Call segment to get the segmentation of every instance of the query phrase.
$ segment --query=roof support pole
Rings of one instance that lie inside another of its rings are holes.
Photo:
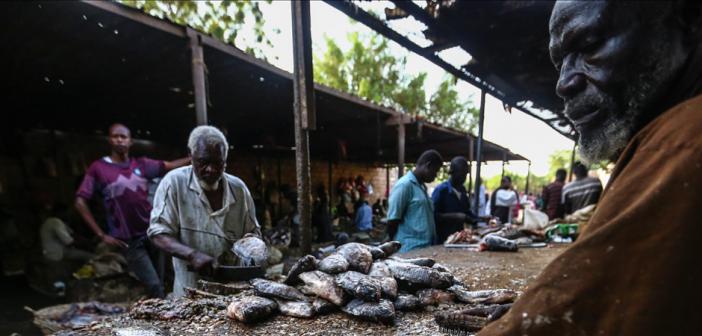
[[[528,195],[529,193],[530,181],[530,175],[531,163],[529,160],[528,164],[528,168],[526,180],[525,189],[525,194]]]
[[[572,151],[570,165],[568,177],[568,182],[572,181],[573,170],[575,159],[576,153],[577,141],[574,141],[573,149]]]
[[[197,125],[208,125],[207,107],[207,103],[205,66],[201,39],[199,34],[194,30],[190,28],[187,28],[187,34],[189,38],[191,53],[192,75],[195,101],[196,121]]]
[[[485,90],[481,90],[480,108],[479,110],[478,137],[476,140],[476,180],[474,194],[474,208],[476,212],[480,209],[479,205],[481,174],[482,150],[483,133],[484,125],[485,103],[486,98],[486,94]]]
[[[332,159],[328,159],[328,193],[327,202],[329,214],[331,215],[332,210],[333,188],[333,164]]]
[[[315,122],[314,113],[314,94],[311,46],[310,23],[310,4],[308,0],[291,2],[293,34],[294,70],[294,120],[296,149],[295,153],[298,200],[298,212],[300,216],[301,242],[302,253],[311,253],[311,187],[309,145],[309,130],[314,129]]]
[[[502,169],[501,172],[501,179],[504,178],[505,174],[505,167],[507,159],[506,158],[507,155],[506,152],[503,151]]]
[[[405,124],[400,122],[397,126],[398,136],[398,179],[404,175],[405,155]]]
[[[385,165],[386,175],[386,191],[384,197],[387,198],[389,197],[390,191],[390,167],[389,165]]]
[[[470,195],[472,188],[473,183],[472,178],[472,164],[474,152],[474,147],[473,149],[474,143],[473,139],[469,134],[467,137],[469,143],[468,154],[468,186],[467,190],[469,195],[469,199],[470,199]]]

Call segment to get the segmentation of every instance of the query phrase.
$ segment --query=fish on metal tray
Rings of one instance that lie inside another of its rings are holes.
[[[233,301],[227,308],[227,317],[246,323],[251,323],[260,321],[272,315],[278,308],[277,303],[274,301],[263,297],[255,296],[244,296]]]
[[[454,302],[455,298],[455,294],[447,291],[431,288],[427,289],[424,289],[417,292],[417,296],[418,296],[422,304],[426,306],[431,305],[437,305],[443,303],[450,303]]]
[[[419,266],[431,267],[435,264],[435,260],[430,258],[407,258],[393,257],[389,257],[389,259],[401,262],[413,264]]]
[[[348,271],[335,276],[336,284],[348,293],[355,298],[367,301],[378,302],[380,299],[382,288],[380,282],[376,279],[361,273],[353,271]]]
[[[395,314],[395,309],[391,301],[382,299],[378,302],[366,302],[355,298],[342,308],[342,311],[353,316],[367,321],[380,322],[391,324],[394,322]]]
[[[349,264],[349,270],[352,270],[360,272],[364,274],[368,273],[373,262],[373,257],[367,246],[363,244],[357,243],[348,243],[341,246],[337,249],[337,253],[341,255],[346,259]]]
[[[420,287],[422,286],[432,288],[448,288],[452,283],[452,275],[449,273],[440,272],[434,269],[427,267],[414,265],[409,263],[399,262],[395,260],[388,259],[385,262],[396,280],[398,280],[398,283],[407,282],[416,285],[413,287]]]
[[[306,255],[298,260],[291,268],[287,275],[284,283],[288,285],[294,285],[299,282],[299,275],[304,272],[313,271],[316,267],[316,258],[311,255]]]
[[[488,322],[494,321],[499,318],[503,315],[511,308],[512,304],[508,303],[509,304],[497,304],[486,306],[481,306],[464,309],[460,311],[463,314],[478,316],[482,317],[486,317]]]
[[[390,241],[377,246],[384,252],[385,256],[385,257],[389,257],[393,254],[400,250],[402,244],[398,241]]]
[[[409,294],[399,294],[393,303],[396,310],[407,311],[416,310],[424,307],[420,300],[417,296]]]
[[[268,250],[264,241],[257,237],[252,236],[237,240],[232,246],[231,250],[239,259],[239,266],[260,266],[265,268],[267,266]]]
[[[456,295],[457,300],[467,303],[474,304],[501,304],[514,302],[518,295],[516,291],[505,289],[469,291],[462,287],[454,285],[449,288],[448,290]]]
[[[434,318],[439,327],[442,332],[450,334],[461,332],[474,332],[479,331],[484,328],[487,323],[486,318],[471,315],[463,314],[459,311],[439,311],[434,314]]]
[[[316,315],[321,315],[330,313],[335,311],[338,310],[338,306],[337,306],[330,302],[324,299],[320,298],[315,298],[313,302],[312,303],[315,314]]]
[[[257,278],[250,281],[256,295],[270,298],[274,298],[293,301],[307,301],[307,297],[297,289],[293,287],[280,283],[268,280]]]
[[[374,277],[392,277],[392,274],[387,266],[384,261],[377,261],[373,262],[369,271],[368,275]]]
[[[312,303],[305,301],[291,301],[276,299],[278,306],[279,311],[284,315],[288,316],[304,318],[310,318],[315,315],[315,311]]]
[[[334,277],[323,272],[314,270],[316,271],[305,272],[299,275],[299,278],[304,282],[304,286],[301,289],[303,293],[316,296],[327,300],[338,306],[342,306],[345,302],[345,298],[344,291],[336,285]]]
[[[337,253],[333,253],[320,261],[318,265],[319,270],[329,274],[335,274],[347,271],[349,267],[349,264],[345,257]]]

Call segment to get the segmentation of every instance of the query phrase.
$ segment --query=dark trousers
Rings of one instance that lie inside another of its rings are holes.
[[[152,256],[157,253],[146,236],[142,236],[133,238],[126,242],[129,247],[121,251],[127,260],[130,271],[134,273],[145,286],[147,290],[147,294],[151,297],[161,298],[165,297],[163,285],[152,260]]]

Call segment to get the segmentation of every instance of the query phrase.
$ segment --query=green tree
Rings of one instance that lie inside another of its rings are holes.
[[[273,48],[271,41],[267,38],[263,28],[265,23],[259,1],[243,0],[204,1],[186,0],[118,0],[118,2],[141,10],[150,15],[167,19],[179,24],[187,25],[210,35],[225,42],[236,45],[235,41],[239,33],[245,25],[247,17],[253,17],[253,34],[256,41],[247,43],[244,51],[262,59],[267,59],[258,45],[265,45]],[[268,4],[272,0],[265,0]],[[273,32],[278,33],[279,29]]]
[[[358,96],[376,103],[396,108],[413,115],[418,115],[423,112],[426,107],[426,97],[424,91],[424,82],[426,78],[426,73],[421,73],[415,76],[405,74],[403,70],[406,63],[406,58],[393,55],[389,49],[388,40],[376,34],[361,34],[355,32],[349,34],[347,38],[351,45],[348,50],[342,50],[334,40],[325,37],[325,50],[323,54],[314,54],[314,73],[315,81]]]
[[[429,103],[429,108],[426,113],[426,117],[430,121],[454,128],[467,130],[473,132],[477,124],[478,115],[479,111],[471,104],[467,102],[463,102],[458,98],[458,93],[455,89],[456,77],[450,76],[441,83],[438,89],[431,97]]]
[[[377,34],[362,34],[355,32],[347,36],[351,45],[348,50],[342,50],[335,41],[327,37],[324,42],[325,48],[323,53],[314,55],[314,73],[315,81],[352,94],[382,105],[390,106],[413,116],[421,116],[432,122],[459,129],[473,131],[476,110],[466,103],[461,101],[455,88],[455,79],[447,78],[428,101],[424,84],[428,75],[424,72],[414,75],[405,73],[406,57],[394,55],[389,47],[388,40]]]

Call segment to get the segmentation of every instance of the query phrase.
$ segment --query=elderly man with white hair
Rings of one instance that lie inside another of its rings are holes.
[[[212,126],[199,126],[191,132],[188,143],[192,158],[192,165],[173,170],[164,177],[155,194],[148,235],[155,245],[173,255],[173,264],[175,273],[174,294],[177,298],[184,295],[184,287],[194,287],[201,274],[207,274],[212,268],[213,262],[226,251],[230,250],[234,241],[249,236],[260,236],[260,228],[256,220],[254,203],[249,191],[242,180],[225,172],[228,149],[228,143],[222,132]]]

